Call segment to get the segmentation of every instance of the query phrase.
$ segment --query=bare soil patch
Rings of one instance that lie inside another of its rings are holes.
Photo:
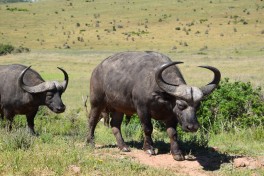
[[[113,146],[98,146],[97,149],[111,148],[115,154],[114,158],[115,157],[122,157],[126,156],[131,158],[133,160],[140,163],[151,167],[158,168],[167,169],[174,172],[178,175],[195,176],[209,176],[218,175],[222,175],[218,172],[222,164],[226,163],[232,165],[234,169],[255,169],[264,168],[264,156],[258,157],[252,158],[254,157],[238,156],[232,156],[224,154],[219,153],[218,151],[213,148],[208,149],[207,151],[203,151],[197,154],[191,155],[186,155],[186,160],[182,161],[175,161],[169,152],[158,153],[158,154],[153,156],[149,155],[142,150],[135,148],[131,148],[131,152],[117,152],[120,150]]]
[[[193,159],[187,159],[184,161],[176,161],[172,158],[171,154],[160,154],[153,156],[148,155],[142,150],[133,149],[131,152],[124,154],[131,157],[136,161],[140,162],[142,164],[150,166],[157,168],[163,168],[171,170],[178,174],[182,175],[195,176],[204,176],[217,175],[217,170],[219,170],[222,163],[228,162],[236,168],[256,169],[264,167],[264,157],[253,158],[251,157],[240,157],[236,158],[236,156],[230,157],[225,159],[221,161],[221,159],[206,155],[197,155],[196,158],[190,157]]]
[[[151,156],[147,154],[142,150],[133,149],[131,152],[125,153],[125,155],[132,157],[134,160],[139,162],[142,164],[150,166],[157,168],[161,168],[175,171],[175,173],[185,175],[205,176],[210,174],[203,170],[203,168],[200,164],[196,159],[192,160],[179,161],[175,161],[171,155],[172,154],[160,154],[153,156]]]

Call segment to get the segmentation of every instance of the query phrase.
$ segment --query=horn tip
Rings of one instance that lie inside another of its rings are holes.
[[[25,72],[30,69],[32,65],[29,66],[22,71]]]
[[[197,66],[203,68],[207,68],[209,66]]]
[[[177,61],[173,63],[181,64],[185,62],[180,61]]]

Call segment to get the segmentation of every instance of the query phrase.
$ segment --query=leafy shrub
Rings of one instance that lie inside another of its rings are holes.
[[[204,130],[212,130],[213,132],[217,132],[220,130],[231,130],[235,126],[243,127],[247,127],[263,125],[264,121],[264,104],[263,97],[261,93],[261,87],[254,89],[250,82],[245,83],[240,81],[230,82],[228,78],[225,78],[220,84],[218,88],[209,96],[202,103],[197,115]]]
[[[3,55],[10,54],[14,49],[15,48],[11,45],[7,44],[0,44],[0,56]]]
[[[17,48],[11,45],[7,44],[0,44],[0,56],[3,55],[14,53],[20,53],[27,52],[25,53],[30,52],[30,49],[25,47],[20,46]]]
[[[9,8],[9,6],[6,10],[14,12],[12,11],[28,11],[30,10],[24,8],[20,8],[14,7],[16,8]]]
[[[240,81],[230,82],[228,78],[225,78],[214,92],[201,102],[201,105],[197,113],[197,116],[201,126],[201,132],[209,131],[217,133],[221,130],[232,130],[235,126],[238,127],[245,128],[255,126],[262,126],[264,123],[264,101],[263,96],[261,93],[261,87],[255,89],[250,82],[245,83]],[[154,129],[161,131],[166,131],[164,123],[160,121],[152,120],[153,125]],[[135,118],[129,122],[129,126],[136,126],[133,124],[140,124],[139,119],[135,114]],[[192,136],[192,140],[199,141],[196,137]],[[199,138],[203,138],[205,134],[201,134]],[[178,130],[181,137],[181,130]],[[134,132],[137,130],[133,129],[132,131]],[[130,130],[126,130],[127,133]]]

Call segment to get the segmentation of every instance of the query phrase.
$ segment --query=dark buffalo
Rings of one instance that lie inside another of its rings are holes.
[[[113,133],[116,138],[118,147],[123,151],[128,151],[130,150],[123,140],[120,128],[122,122],[123,114],[131,115],[136,112],[140,119],[143,130],[145,135],[143,149],[150,154],[154,154],[153,142],[151,136],[153,129],[151,118],[162,121],[165,123],[170,140],[170,150],[175,160],[185,160],[177,142],[176,126],[178,122],[184,131],[191,132],[196,132],[199,127],[196,115],[196,111],[202,99],[213,91],[217,86],[220,80],[221,75],[218,69],[208,66],[199,66],[211,70],[214,74],[214,78],[212,82],[201,88],[199,88],[187,85],[179,69],[175,65],[183,62],[172,62],[170,58],[162,54],[154,52],[123,52],[111,56],[106,59],[95,68],[92,74],[90,84],[90,98],[91,110],[89,115],[87,143],[94,145],[94,131],[100,115],[104,109],[111,109],[111,125]]]
[[[12,122],[15,115],[20,114],[26,115],[27,119],[28,126],[32,134],[35,134],[34,125],[34,118],[38,110],[39,106],[45,105],[55,113],[61,113],[65,111],[65,106],[62,101],[61,98],[62,93],[66,90],[68,83],[68,74],[63,69],[58,67],[64,74],[65,79],[61,84],[57,81],[49,81],[45,82],[42,78],[37,72],[33,70],[28,67],[21,65],[7,65],[5,66],[0,66],[0,93],[1,115],[5,117],[9,120],[9,130],[13,129],[12,128]]]

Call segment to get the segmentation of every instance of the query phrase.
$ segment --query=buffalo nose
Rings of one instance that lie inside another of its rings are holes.
[[[63,112],[64,112],[66,108],[65,105],[62,105],[62,106],[55,108],[58,110],[56,111]]]
[[[187,124],[187,129],[192,132],[196,132],[198,130],[199,126],[199,124],[189,124],[188,126]]]

